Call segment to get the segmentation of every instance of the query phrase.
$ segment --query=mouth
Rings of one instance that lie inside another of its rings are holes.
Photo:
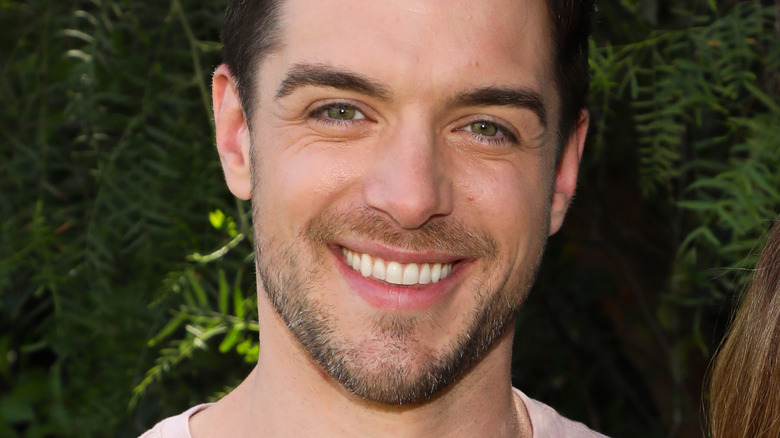
[[[345,247],[340,248],[347,265],[364,277],[382,281],[394,285],[411,286],[437,283],[451,275],[453,266],[456,262],[445,263],[437,262],[411,263],[403,263],[399,261],[388,260],[372,255],[351,250]]]

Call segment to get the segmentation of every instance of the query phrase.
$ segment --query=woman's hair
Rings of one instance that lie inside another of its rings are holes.
[[[713,438],[748,437],[780,437],[780,217],[771,230],[755,271],[752,282],[739,307],[727,338],[715,360],[710,389],[709,421]]]

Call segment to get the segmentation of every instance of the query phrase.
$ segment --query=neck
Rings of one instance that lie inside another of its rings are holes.
[[[260,435],[266,437],[313,436],[364,437],[409,437],[432,436],[465,437],[481,436],[504,437],[531,437],[530,422],[521,402],[518,410],[512,389],[510,375],[512,332],[511,328],[476,366],[442,392],[424,403],[399,406],[369,402],[352,394],[329,376],[310,358],[277,315],[271,311],[263,313],[261,303],[261,314],[268,315],[260,320],[260,351],[258,365],[241,385],[216,404],[193,417],[190,422],[193,437],[247,437]]]

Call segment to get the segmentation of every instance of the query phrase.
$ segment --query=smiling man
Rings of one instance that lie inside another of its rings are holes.
[[[257,366],[240,386],[214,405],[201,405],[157,425],[145,437],[465,437],[600,436],[512,388],[510,374],[514,319],[532,284],[548,236],[559,229],[573,194],[589,118],[582,105],[588,84],[587,43],[592,1],[540,0],[415,0],[393,1],[313,0],[241,1],[230,1],[223,31],[225,63],[213,75],[213,97],[217,144],[228,186],[235,196],[252,200],[258,282],[260,352]]]

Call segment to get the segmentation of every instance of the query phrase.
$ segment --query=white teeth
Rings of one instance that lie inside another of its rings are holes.
[[[373,271],[373,264],[370,256],[366,254],[362,254],[361,258],[361,262],[360,271],[363,276],[367,277],[371,275]]]
[[[403,277],[402,281],[404,285],[410,285],[415,284],[419,282],[419,269],[417,263],[410,263],[412,264],[407,264],[403,271]]]
[[[442,267],[440,263],[435,263],[437,264],[434,264],[431,270],[431,279],[432,283],[436,283],[441,279]]]
[[[380,280],[385,280],[386,276],[386,273],[385,264],[382,260],[377,258],[374,263],[372,276]]]
[[[389,262],[387,265],[386,276],[385,280],[389,283],[396,284],[402,284],[403,274],[403,269],[399,262]]]
[[[429,284],[431,281],[431,273],[430,264],[426,263],[427,264],[423,264],[419,274],[419,283],[422,284]]]
[[[401,285],[408,285],[436,283],[450,275],[452,270],[452,263],[432,263],[409,263],[405,265],[395,261],[387,262],[380,258],[342,248],[342,252],[348,265],[363,276],[385,281],[392,284]]]

